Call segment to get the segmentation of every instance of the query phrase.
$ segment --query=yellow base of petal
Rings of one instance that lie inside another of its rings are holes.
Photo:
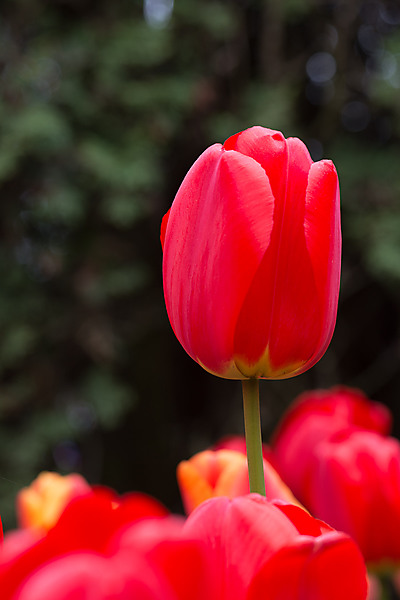
[[[255,364],[250,364],[243,357],[237,357],[229,363],[219,373],[210,369],[197,359],[197,361],[205,370],[214,375],[227,379],[241,380],[254,378],[272,380],[277,380],[290,378],[299,375],[304,371],[304,367],[308,361],[304,360],[286,364],[280,367],[274,367],[270,361],[269,347],[267,346],[266,350],[259,360]]]

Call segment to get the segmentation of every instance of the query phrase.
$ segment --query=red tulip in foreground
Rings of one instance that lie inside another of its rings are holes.
[[[344,534],[335,531],[322,522],[316,520],[300,507],[268,501],[257,494],[233,499],[217,498],[206,501],[190,515],[184,527],[185,534],[202,542],[216,566],[214,589],[219,600],[338,600],[357,600],[366,597],[366,582],[365,567],[360,553],[354,542]]]
[[[100,489],[79,497],[69,503],[53,528],[49,530],[25,529],[7,534],[0,550],[0,595],[2,600],[205,600],[299,600],[305,598],[309,600],[366,600],[366,580],[365,567],[359,550],[351,539],[316,520],[296,506],[272,503],[257,495],[241,497],[231,501],[226,498],[212,499],[202,504],[187,520],[170,515],[155,501],[138,493],[119,498],[109,490]]]
[[[285,139],[280,132],[260,127],[254,127],[229,138],[223,145],[215,144],[203,153],[188,172],[162,225],[164,295],[170,322],[179,341],[191,357],[213,374],[232,379],[262,378],[271,379],[287,378],[304,372],[319,360],[329,344],[335,324],[339,286],[341,246],[338,179],[333,163],[327,160],[313,163],[304,144],[297,138]]]
[[[371,401],[358,391],[344,388],[335,389],[304,394],[285,416],[276,434],[274,444],[275,464],[283,478],[297,496],[312,513],[337,528],[350,534],[358,543],[368,564],[372,568],[377,566],[386,568],[400,565],[400,442],[388,435],[391,419],[387,407]]]

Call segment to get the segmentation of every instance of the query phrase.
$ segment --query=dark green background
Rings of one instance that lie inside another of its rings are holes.
[[[294,380],[261,383],[264,436],[266,440],[288,402],[305,389],[343,384],[361,387],[366,393],[392,407],[397,418],[395,433],[399,435],[400,163],[400,9],[396,1],[257,0],[176,0],[172,11],[168,0],[140,2],[136,0],[2,0],[0,10],[0,506],[6,528],[14,525],[12,509],[15,493],[41,470],[79,471],[92,483],[105,483],[121,492],[137,488],[155,495],[176,511],[181,510],[174,472],[178,461],[215,442],[222,435],[242,432],[240,383],[221,380],[206,373],[182,351],[169,326],[163,302],[159,224],[189,166],[207,146],[255,123],[284,131],[285,136],[299,136],[306,142],[314,159],[333,158],[339,172],[342,194],[343,240],[343,274],[337,326],[331,346],[319,365]]]

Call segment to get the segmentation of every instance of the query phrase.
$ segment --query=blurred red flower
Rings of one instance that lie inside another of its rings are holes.
[[[330,600],[339,596],[345,600],[366,600],[366,574],[362,557],[355,543],[347,535],[336,532],[294,505],[272,503],[257,495],[244,496],[231,501],[226,498],[212,499],[202,504],[187,520],[167,514],[159,503],[141,494],[134,494],[119,498],[109,490],[99,489],[74,500],[67,506],[56,525],[45,534],[33,529],[25,529],[7,534],[0,552],[0,587],[2,600],[72,600],[83,599],[110,600],[254,600],[266,597],[270,600],[282,600],[300,598]]]
[[[388,435],[392,418],[387,408],[380,404],[371,401],[359,391],[345,388],[334,388],[330,390],[314,392],[302,395],[284,417],[275,436],[273,447],[277,469],[299,499],[316,516],[324,520],[334,527],[350,534],[358,543],[368,564],[373,566],[400,561],[400,443]]]
[[[185,533],[202,541],[212,555],[215,566],[215,585],[219,600],[259,600],[263,598],[270,600],[281,600],[306,598],[310,600],[359,600],[366,598],[367,590],[365,567],[360,551],[356,545],[347,535],[335,531],[325,524],[315,519],[298,506],[269,501],[257,494],[232,499],[218,498],[204,502],[189,516],[184,528]]]
[[[0,555],[0,587],[2,600],[69,600],[77,598],[93,598],[97,600],[164,599],[178,599],[189,598],[185,591],[194,584],[193,594],[189,597],[201,600],[208,591],[208,568],[203,567],[207,556],[198,543],[183,538],[181,532],[184,520],[169,516],[165,508],[156,501],[142,494],[130,494],[119,499],[111,490],[100,488],[71,502],[65,509],[56,525],[44,535],[34,529],[25,529],[7,534]],[[176,565],[181,565],[182,573],[178,579]]]
[[[341,243],[338,178],[333,162],[325,160],[313,163],[304,144],[297,138],[285,139],[281,132],[254,126],[229,138],[223,145],[215,144],[203,153],[188,172],[162,225],[164,295],[170,322],[178,339],[189,355],[207,370],[222,377],[236,379],[255,377],[270,379],[286,378],[304,372],[320,359],[330,342],[336,319],[340,272]]]

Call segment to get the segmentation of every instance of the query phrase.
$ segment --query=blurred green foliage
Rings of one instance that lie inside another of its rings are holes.
[[[193,0],[100,1],[86,0],[3,0],[0,9],[0,233],[0,509],[9,527],[15,492],[32,480],[40,469],[79,470],[91,481],[114,485],[117,489],[142,488],[172,505],[177,501],[173,472],[176,462],[225,433],[241,427],[240,399],[229,382],[214,381],[186,357],[171,333],[162,300],[159,225],[188,167],[205,147],[255,123],[304,138],[314,158],[332,157],[340,174],[343,203],[344,259],[342,294],[337,331],[330,351],[320,364],[300,380],[269,386],[273,401],[264,416],[267,432],[293,395],[311,386],[344,383],[362,385],[365,391],[392,405],[398,394],[400,261],[400,102],[400,18],[397,4],[388,0],[341,1]]]

